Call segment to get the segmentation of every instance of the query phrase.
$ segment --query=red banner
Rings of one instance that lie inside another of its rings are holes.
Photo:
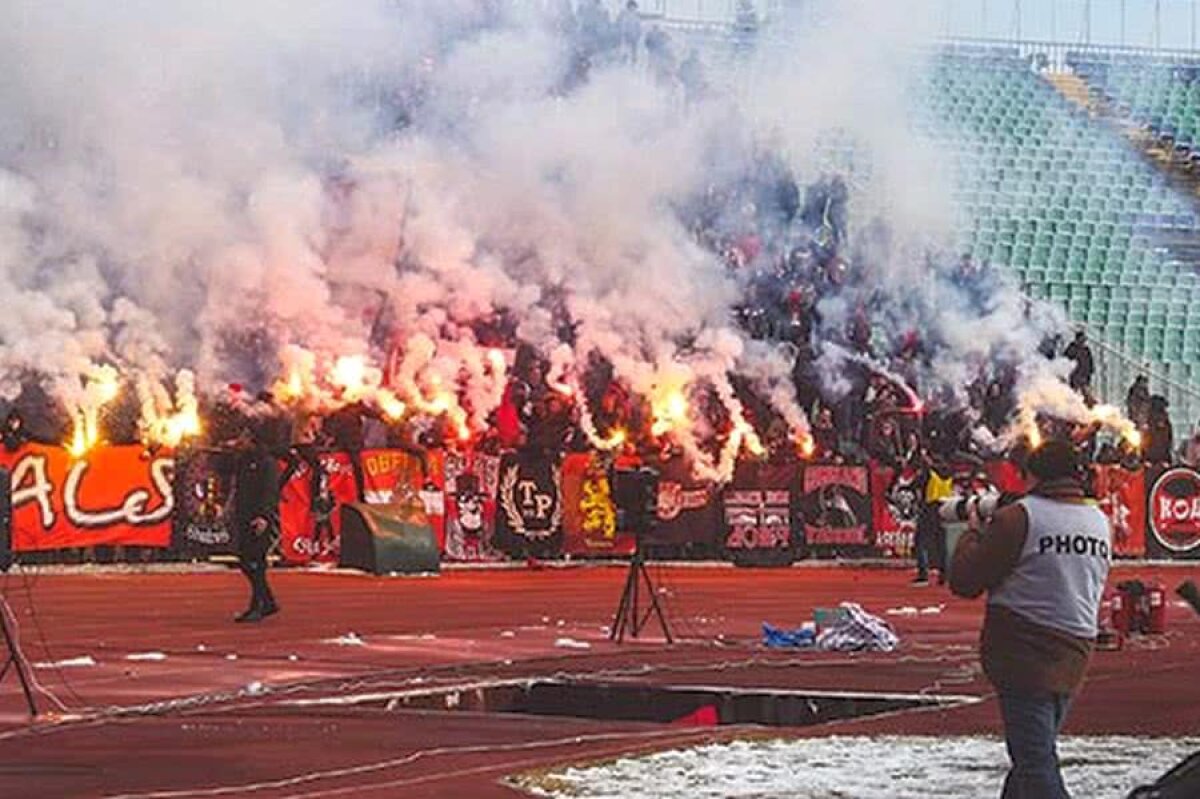
[[[608,474],[600,457],[592,453],[574,453],[566,455],[562,464],[562,487],[564,552],[575,555],[633,554],[636,539],[631,535],[617,530],[617,515]]]
[[[418,453],[400,450],[381,449],[363,451],[360,456],[364,478],[364,499],[369,504],[388,504],[401,501],[396,495],[398,491],[415,493],[421,500],[429,523],[437,538],[440,550],[444,551],[445,529],[445,504],[443,486],[442,450],[429,450]]]
[[[1002,493],[1017,494],[1024,494],[1029,488],[1028,483],[1019,466],[1009,460],[998,460],[985,462],[985,471],[992,486]]]
[[[281,488],[279,509],[281,527],[280,554],[288,563],[337,562],[340,543],[341,505],[356,501],[357,490],[350,458],[346,453],[314,453],[317,474],[313,470],[313,463],[306,459],[297,460],[293,473]]]
[[[897,474],[896,470],[872,463],[870,467],[870,483],[875,547],[885,557],[908,558],[913,552],[916,531],[924,494],[920,470],[906,469]]]
[[[1094,489],[1099,506],[1109,518],[1112,530],[1114,555],[1126,557],[1144,557],[1146,549],[1146,493],[1144,470],[1129,470],[1117,465],[1096,465],[1094,469],[1095,478]]]
[[[135,446],[98,447],[77,460],[61,447],[28,444],[13,452],[0,452],[0,465],[10,470],[12,503],[12,550],[21,552],[107,545],[170,547],[171,517],[175,507],[173,490],[174,462],[173,455],[148,456],[143,448]]]

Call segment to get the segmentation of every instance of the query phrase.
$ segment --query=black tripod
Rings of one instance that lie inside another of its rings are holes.
[[[668,645],[674,641],[652,579],[646,567],[642,546],[644,537],[651,529],[657,517],[658,474],[653,470],[644,468],[633,470],[616,470],[613,475],[613,493],[619,516],[624,521],[623,528],[634,531],[635,547],[630,563],[623,591],[611,626],[610,639],[621,644],[627,631],[635,640],[652,615],[656,616]],[[640,607],[639,594],[644,581],[649,598],[648,608]]]
[[[673,638],[657,595],[653,581],[646,567],[641,547],[642,534],[636,533],[635,551],[630,562],[624,587],[613,622],[609,639],[621,644],[627,630],[631,638],[636,639],[652,615],[656,616],[668,644],[673,643]],[[649,605],[643,610],[639,606],[640,585],[644,581],[649,598]]]
[[[31,686],[31,680],[28,670],[28,665],[25,661],[17,645],[15,634],[10,625],[9,616],[12,612],[6,598],[0,595],[0,627],[8,653],[7,658],[0,670],[0,682],[4,679],[10,669],[14,670],[22,689],[31,718],[37,718],[37,709]]]

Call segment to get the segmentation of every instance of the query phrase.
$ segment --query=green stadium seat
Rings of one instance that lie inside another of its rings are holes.
[[[1078,111],[1024,62],[957,55],[936,57],[935,77],[927,82],[927,117],[920,121],[960,176],[959,189],[954,196],[968,223],[957,231],[963,250],[1018,273],[1032,296],[1061,302],[1072,318],[1088,322],[1131,353],[1148,357],[1182,379],[1200,378],[1189,366],[1200,361],[1200,277],[1190,266],[1167,261],[1147,232],[1160,223],[1196,225],[1192,200],[1178,193],[1117,134]],[[1189,82],[1148,56],[1127,56],[1104,73],[1103,89],[1130,105],[1164,117],[1180,131],[1200,129],[1200,81]]]

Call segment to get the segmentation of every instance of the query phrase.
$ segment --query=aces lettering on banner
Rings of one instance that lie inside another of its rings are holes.
[[[161,454],[148,458],[141,447],[98,447],[82,458],[73,458],[62,448],[29,443],[14,452],[2,454],[0,464],[11,471],[12,549],[17,552],[106,545],[169,547],[171,539],[171,519],[175,510],[175,457]]]

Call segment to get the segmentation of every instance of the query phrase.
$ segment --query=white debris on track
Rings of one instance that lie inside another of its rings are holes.
[[[92,667],[98,665],[96,660],[89,655],[76,657],[52,662],[37,662],[33,664],[35,668],[41,669],[60,668],[87,667]]]
[[[737,741],[621,759],[588,768],[572,768],[519,778],[513,782],[536,795],[567,799],[731,799],[830,799],[837,796],[858,799],[991,799],[999,794],[1008,765],[1003,742],[991,737],[910,737],[880,736],[751,741]],[[1105,737],[1064,737],[1059,746],[1065,781],[1072,795],[1094,799],[1121,799],[1137,785],[1149,783],[1200,746],[1200,739]]]
[[[324,640],[324,643],[345,646],[366,646],[366,641],[354,632],[350,632],[344,635]]]
[[[126,655],[125,660],[130,661],[147,662],[164,661],[167,659],[167,655],[161,652],[153,651],[152,652],[132,653]]]
[[[554,643],[554,647],[572,649],[590,649],[592,644],[567,637],[557,638]]]

